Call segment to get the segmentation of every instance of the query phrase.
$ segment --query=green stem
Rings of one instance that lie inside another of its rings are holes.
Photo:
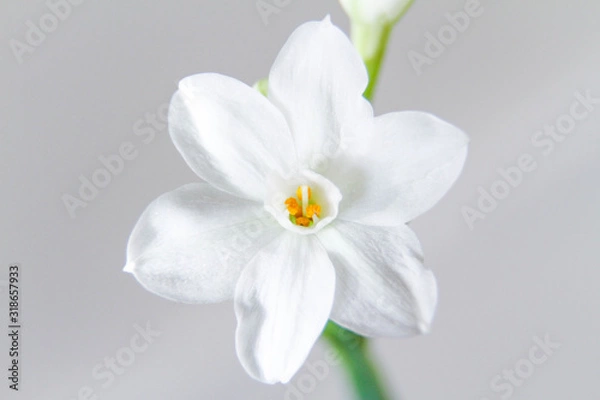
[[[348,374],[356,391],[357,396],[357,400],[388,400],[390,399],[382,384],[378,373],[368,351],[368,339],[343,328],[336,324],[330,321],[323,332],[323,336],[335,350]]]

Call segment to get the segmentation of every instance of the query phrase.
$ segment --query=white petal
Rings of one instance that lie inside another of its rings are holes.
[[[292,137],[284,117],[267,99],[255,90],[241,82],[222,75],[206,73],[187,77],[180,82],[179,89],[172,98],[169,113],[169,128],[172,140],[188,164],[197,175],[214,186],[229,193],[251,199],[262,201],[264,196],[264,179],[273,169],[285,174],[296,167],[296,157]]]
[[[326,176],[339,187],[344,197],[340,207],[339,218],[374,225],[395,226],[412,220],[432,207],[446,194],[461,173],[467,155],[468,145],[468,137],[459,129],[429,114],[420,112],[399,112],[388,114],[375,118],[374,122],[356,126],[348,135],[353,145],[345,149],[345,154],[335,159]]]
[[[257,252],[274,238],[282,229],[264,210],[261,204],[231,196],[204,183],[186,185],[161,196],[148,206],[138,221],[130,237],[127,250],[127,263],[125,270],[134,274],[137,279],[147,290],[169,299],[186,303],[214,303],[232,298],[237,280],[242,269]]]
[[[335,267],[337,277],[335,302],[331,314],[331,319],[337,323],[364,336],[407,336],[427,332],[433,318],[437,301],[437,287],[433,273],[423,266],[420,244],[412,231],[407,226],[391,227],[371,227],[349,222],[339,221],[322,231],[318,235]]]
[[[238,324],[236,335],[236,345],[238,357],[246,370],[254,378],[267,383],[288,382],[304,362],[313,345],[320,335],[328,319],[332,304],[335,288],[335,273],[325,251],[315,236],[303,236],[286,232],[259,253],[241,274],[235,293],[235,308]]]
[[[336,27],[327,18],[320,22],[308,22],[296,29],[279,54],[270,72],[268,94],[270,100],[281,109],[287,120],[292,131],[300,164],[313,169],[323,156],[330,157],[336,152],[340,142],[340,134],[342,127],[372,116],[372,107],[362,96],[368,82],[367,72],[359,55],[343,32]]]

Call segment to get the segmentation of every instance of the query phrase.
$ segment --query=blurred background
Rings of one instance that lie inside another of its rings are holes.
[[[3,376],[0,397],[53,400],[199,399],[338,400],[351,398],[342,370],[332,364],[320,372],[305,366],[288,385],[269,386],[251,380],[236,359],[234,344],[235,319],[232,303],[204,306],[178,305],[146,292],[131,275],[122,272],[128,235],[142,211],[156,196],[197,179],[174,148],[163,123],[165,107],[181,78],[199,72],[220,72],[250,84],[268,74],[271,63],[293,29],[305,21],[330,17],[348,33],[348,19],[335,0],[264,0],[278,11],[266,16],[258,13],[256,0],[151,2],[138,0],[108,1],[4,1],[0,5],[0,87],[0,222],[0,281],[5,281],[10,263],[21,263],[22,325],[21,391],[13,394]],[[480,12],[461,33],[450,27],[453,14],[465,9],[466,0],[417,1],[394,31],[374,105],[377,115],[396,110],[427,110],[463,128],[473,140],[463,176],[440,204],[412,224],[423,244],[427,264],[437,272],[441,299],[431,334],[407,340],[375,339],[373,349],[396,396],[408,400],[597,399],[600,344],[598,245],[600,241],[600,126],[599,23],[600,4],[586,0],[480,1]],[[120,153],[123,146],[131,150],[122,170],[109,176],[98,191],[79,196],[80,185],[102,167],[102,158]],[[2,371],[8,368],[8,336],[0,338]],[[7,289],[0,287],[1,320],[7,326]],[[518,180],[505,178],[524,158],[530,161]],[[319,344],[310,355],[310,366],[324,360],[324,344]],[[444,34],[442,48],[427,43]],[[75,210],[64,205],[77,197]],[[428,61],[415,67],[414,57]]]

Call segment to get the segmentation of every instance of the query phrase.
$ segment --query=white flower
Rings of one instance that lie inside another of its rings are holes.
[[[436,308],[437,290],[433,273],[424,267],[419,241],[405,224],[431,207],[445,194],[460,173],[467,154],[467,137],[458,129],[428,114],[417,112],[396,112],[374,118],[370,103],[361,95],[368,83],[364,64],[346,36],[326,18],[320,22],[309,22],[299,27],[284,45],[269,74],[268,99],[238,80],[217,74],[199,74],[183,79],[170,104],[169,125],[172,140],[192,170],[207,183],[192,183],[158,197],[143,213],[129,238],[126,271],[131,272],[147,290],[169,299],[187,303],[215,303],[233,298],[237,317],[236,348],[240,361],[251,376],[267,383],[288,382],[304,361],[329,319],[364,336],[409,336],[427,331]]]
[[[370,25],[375,24],[388,24],[396,22],[410,6],[414,0],[339,0],[342,6],[351,19],[355,21]]]

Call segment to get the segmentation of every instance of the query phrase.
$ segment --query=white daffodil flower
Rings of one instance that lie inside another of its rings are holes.
[[[404,13],[410,6],[414,0],[339,0],[342,6],[351,19],[355,21],[370,25],[377,24],[386,24],[395,23]]]
[[[165,298],[186,303],[213,303],[233,299],[237,319],[236,346],[240,361],[251,377],[267,383],[288,382],[302,365],[329,319],[363,336],[408,336],[428,331],[437,302],[437,288],[433,273],[424,267],[420,243],[406,224],[431,207],[446,193],[460,173],[466,157],[468,139],[461,130],[429,114],[418,112],[396,112],[374,118],[372,107],[363,96],[368,77],[362,60],[346,36],[327,19],[303,24],[291,36],[276,59],[269,75],[268,98],[238,80],[211,72],[183,78],[170,104],[169,123],[171,139],[189,166],[205,183],[192,183],[158,197],[143,213],[129,238],[126,267],[146,289]]]

